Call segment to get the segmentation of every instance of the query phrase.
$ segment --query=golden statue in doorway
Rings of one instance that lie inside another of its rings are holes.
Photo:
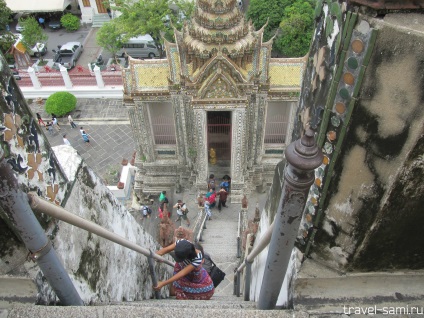
[[[210,148],[209,152],[210,158],[210,163],[211,165],[215,165],[217,161],[215,149],[214,148]]]

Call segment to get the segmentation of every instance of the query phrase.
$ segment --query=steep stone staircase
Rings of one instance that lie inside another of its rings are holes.
[[[0,312],[0,317],[4,318],[33,317],[53,318],[53,317],[82,318],[113,318],[121,317],[124,318],[141,317],[145,318],[150,317],[154,318],[163,317],[206,317],[210,318],[223,317],[265,318],[269,317],[294,318],[303,318],[309,317],[307,313],[301,312],[274,310],[265,311],[255,309],[253,303],[247,303],[224,296],[220,297],[214,296],[213,300],[205,301],[195,301],[191,300],[183,301],[173,299],[159,300],[149,300],[138,302],[116,304],[104,306],[95,306],[73,307],[21,305],[16,306],[7,312]]]
[[[95,28],[99,28],[105,23],[110,21],[110,18],[108,14],[97,14],[93,15],[92,23],[92,27]]]

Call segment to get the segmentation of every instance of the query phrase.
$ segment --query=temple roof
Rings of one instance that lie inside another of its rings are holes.
[[[190,22],[186,23],[183,28],[182,33],[183,42],[189,54],[193,54],[202,59],[208,59],[219,49],[233,58],[241,57],[248,52],[250,55],[258,43],[260,31],[255,31],[252,24],[246,21],[243,14],[238,7],[236,0],[198,0],[194,14]]]

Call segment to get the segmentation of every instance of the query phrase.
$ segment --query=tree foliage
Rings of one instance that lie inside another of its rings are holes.
[[[6,30],[6,26],[12,21],[11,17],[12,13],[11,9],[8,7],[7,6],[4,0],[0,0],[0,31],[5,30]]]
[[[75,109],[77,101],[76,97],[72,94],[68,92],[56,92],[49,96],[46,101],[45,105],[45,109],[48,114],[55,114],[58,116],[62,116],[70,112]]]
[[[20,25],[24,28],[22,32],[23,37],[21,41],[28,50],[36,46],[36,43],[47,43],[48,36],[44,33],[42,28],[39,24],[34,17],[30,17],[26,19],[20,19],[19,21]],[[37,54],[40,56],[41,58],[41,54]],[[37,48],[38,51],[38,45]]]
[[[80,25],[80,19],[76,16],[70,13],[67,13],[61,17],[60,21],[64,28],[68,31],[75,31],[79,29]]]
[[[246,14],[248,19],[252,20],[254,26],[257,30],[261,28],[265,25],[268,19],[268,24],[264,31],[264,41],[268,41],[275,33],[279,27],[281,21],[284,14],[284,9],[291,4],[294,0],[251,0]]]
[[[122,13],[117,19],[122,32],[126,36],[123,40],[145,34],[150,34],[154,40],[162,55],[161,32],[166,33],[170,28],[164,23],[172,15],[169,5],[168,0],[139,0],[136,2],[121,0],[115,2],[115,6],[111,8]]]
[[[309,1],[298,0],[285,9],[283,18],[280,24],[281,33],[279,37],[275,40],[275,48],[285,56],[290,57],[298,57],[303,56],[308,52],[313,32],[314,22],[314,9]]]
[[[119,20],[116,19],[104,24],[98,31],[96,36],[96,40],[99,45],[104,48],[115,56],[117,52],[121,49],[123,44],[122,37],[122,32],[119,26]]]
[[[5,32],[5,33],[1,35],[0,40],[0,49],[3,54],[7,54],[6,53],[12,46],[16,41],[17,39],[15,35],[13,33],[9,32]]]

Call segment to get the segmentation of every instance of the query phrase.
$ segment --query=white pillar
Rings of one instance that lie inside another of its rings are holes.
[[[60,65],[60,71],[64,81],[65,85],[65,86],[67,89],[71,89],[73,86],[73,85],[70,78],[67,70],[64,66]]]
[[[194,112],[195,127],[195,131],[197,142],[197,157],[196,161],[198,174],[196,182],[198,187],[206,187],[208,176],[208,160],[207,137],[207,131],[206,133],[207,125],[207,114],[205,110],[201,109],[195,109]]]
[[[35,89],[41,89],[41,84],[35,72],[34,68],[30,67],[28,69],[28,73]]]
[[[96,77],[97,86],[100,88],[104,88],[105,86],[101,73],[100,68],[96,65],[94,68],[95,77]]]

